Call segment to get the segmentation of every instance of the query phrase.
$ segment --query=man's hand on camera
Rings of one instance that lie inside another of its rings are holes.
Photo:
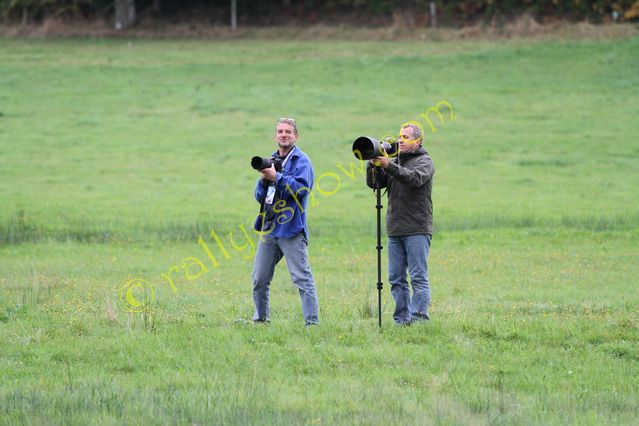
[[[390,162],[390,158],[386,156],[379,156],[371,160],[371,164],[374,166],[384,168],[384,169],[388,168],[389,162]]]
[[[274,182],[276,179],[276,171],[274,165],[270,165],[272,167],[261,170],[260,173],[263,179]]]

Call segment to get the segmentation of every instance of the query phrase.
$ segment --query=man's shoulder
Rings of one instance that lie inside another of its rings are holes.
[[[295,145],[293,151],[292,155],[295,156],[303,156],[308,157],[308,156],[299,146]]]
[[[432,158],[428,152],[422,148],[416,153],[418,153],[417,158],[422,161],[432,161]]]
[[[296,146],[295,147],[291,155],[292,155],[293,158],[300,158],[310,162],[310,157],[300,148]]]
[[[432,159],[428,153],[425,150],[421,149],[418,151],[414,152],[412,156],[406,162],[406,167],[411,168],[434,168],[434,163]]]

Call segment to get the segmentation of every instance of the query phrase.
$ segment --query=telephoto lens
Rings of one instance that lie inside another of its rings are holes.
[[[379,156],[383,156],[385,152],[390,158],[398,152],[398,143],[394,141],[390,143],[385,138],[383,141],[379,141],[374,138],[367,136],[359,136],[354,142],[352,148],[352,152],[357,159],[364,160],[369,160]]]
[[[262,170],[271,167],[271,165],[274,165],[276,171],[280,172],[282,167],[282,163],[279,159],[275,159],[266,157],[253,156],[251,160],[251,165],[253,169],[258,170]]]

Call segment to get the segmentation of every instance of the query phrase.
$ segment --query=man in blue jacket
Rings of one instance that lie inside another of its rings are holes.
[[[261,234],[256,253],[253,270],[253,298],[255,306],[254,322],[270,322],[269,297],[269,289],[276,265],[284,256],[293,283],[299,290],[303,314],[307,325],[318,324],[318,300],[313,278],[308,262],[307,246],[308,242],[308,230],[306,218],[307,199],[313,185],[313,168],[309,158],[296,144],[299,135],[295,120],[288,118],[280,118],[277,123],[274,138],[279,148],[273,155],[273,163],[281,164],[281,170],[276,170],[275,165],[260,171],[261,177],[256,184],[255,197],[262,207],[253,228]]]

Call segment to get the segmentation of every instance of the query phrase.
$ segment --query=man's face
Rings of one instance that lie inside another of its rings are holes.
[[[294,127],[289,124],[285,123],[278,123],[276,129],[275,135],[274,137],[281,151],[287,152],[295,145],[297,138]]]
[[[414,129],[411,127],[403,127],[400,132],[400,142],[399,144],[400,148],[400,152],[410,152],[414,151],[420,147],[420,144],[414,138]]]

